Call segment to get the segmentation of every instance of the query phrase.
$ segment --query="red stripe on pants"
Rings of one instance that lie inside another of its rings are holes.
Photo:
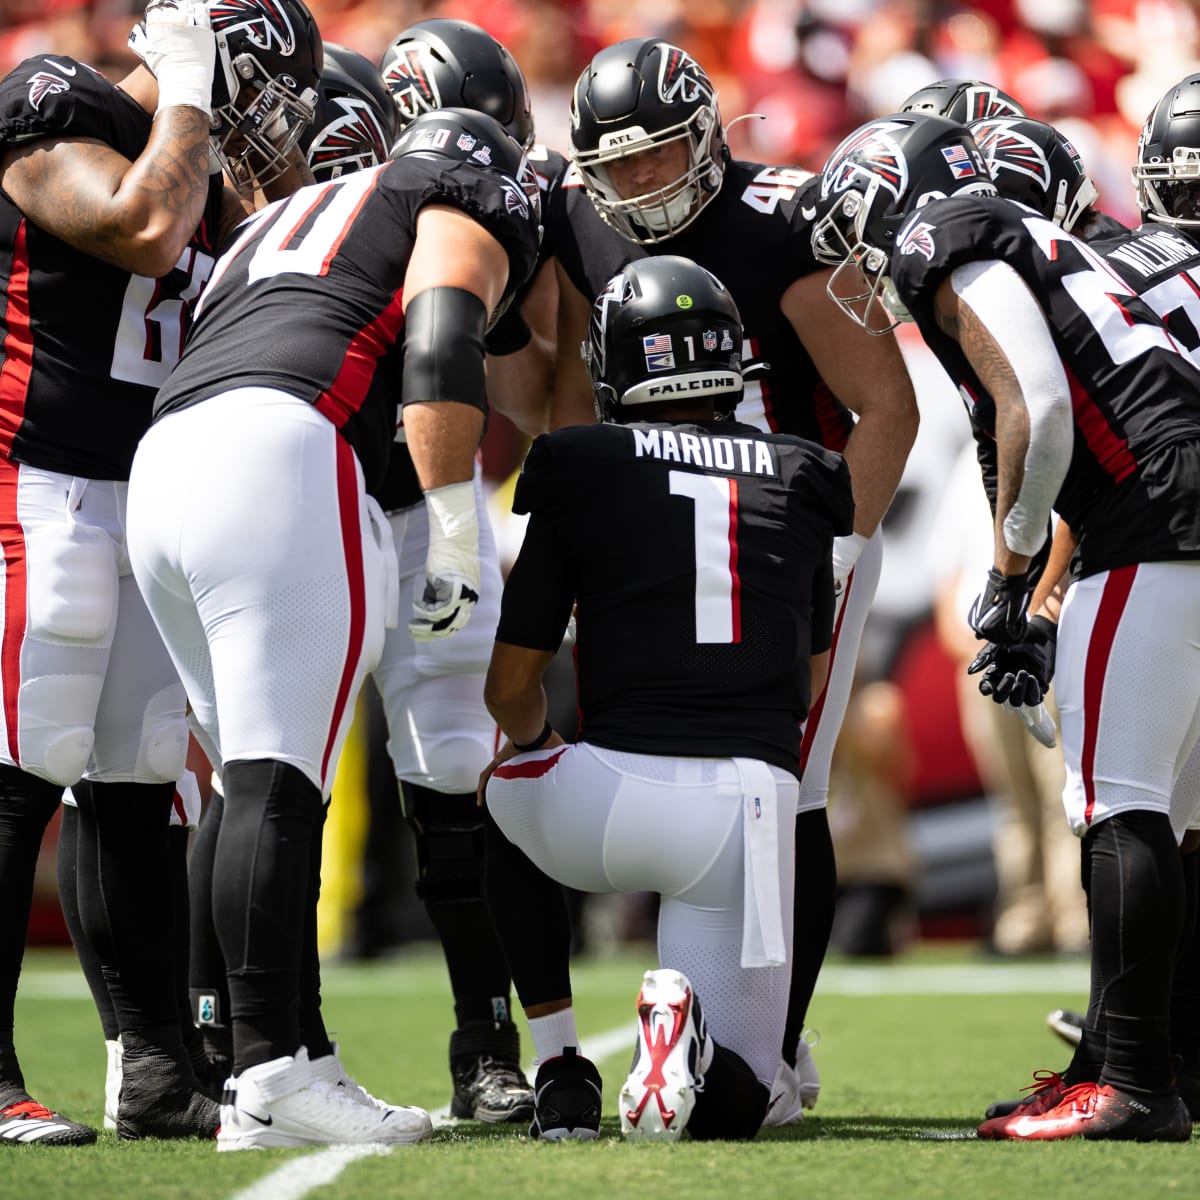
[[[1104,586],[1088,645],[1084,679],[1083,714],[1083,738],[1080,760],[1080,770],[1086,797],[1084,821],[1090,826],[1095,804],[1094,767],[1105,679],[1118,626],[1132,588],[1138,568],[1135,564],[1110,571]]]
[[[322,787],[327,774],[329,760],[346,707],[352,700],[351,689],[363,651],[366,608],[364,570],[360,508],[362,500],[357,478],[355,454],[348,441],[336,434],[336,466],[338,501],[348,586],[349,618],[347,653],[336,697],[328,739],[322,758],[321,771]]]

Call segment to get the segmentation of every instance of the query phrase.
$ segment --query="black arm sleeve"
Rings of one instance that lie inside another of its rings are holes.
[[[473,405],[486,413],[484,358],[488,314],[482,299],[465,289],[443,286],[428,289],[417,294],[407,306],[405,325],[405,351],[403,375],[403,403],[453,401]]]

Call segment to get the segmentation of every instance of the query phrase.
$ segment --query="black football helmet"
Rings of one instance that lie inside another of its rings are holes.
[[[399,120],[391,97],[377,68],[362,55],[341,45],[326,42],[324,70],[318,86],[315,117],[300,141],[315,179],[322,182],[337,179],[343,174],[385,162],[399,133]]]
[[[998,195],[986,164],[967,127],[944,118],[916,112],[886,116],[863,125],[842,142],[827,161],[822,174],[812,239],[814,253],[821,262],[837,267],[826,288],[830,296],[844,312],[870,332],[884,334],[909,317],[892,288],[889,265],[899,231],[911,213],[933,199],[962,194]]]
[[[1026,116],[1025,110],[1015,99],[994,85],[980,80],[950,78],[936,81],[911,94],[899,107],[900,112],[920,112],[943,117],[964,124],[989,118]]]
[[[713,401],[718,417],[731,416],[742,394],[742,322],[731,294],[715,276],[688,258],[660,254],[631,262],[609,281],[593,305],[588,339],[580,347],[591,378],[598,420],[621,423],[639,419],[638,405]]]
[[[530,95],[524,76],[509,51],[481,27],[466,21],[437,18],[418,22],[399,34],[384,52],[380,66],[384,81],[394,100],[402,127],[426,112],[445,106],[475,109],[497,119],[526,150],[533,144],[534,134]]]
[[[1098,200],[1099,194],[1076,148],[1057,129],[1045,123],[1024,117],[1020,118],[995,118],[973,122],[968,126],[990,170],[1000,195],[1032,207],[1069,233],[1085,211]]]
[[[1142,219],[1187,229],[1200,228],[1200,74],[1192,74],[1181,80],[1166,92],[1149,115],[1139,137],[1137,162],[1132,173]]]
[[[656,38],[633,38],[598,52],[576,82],[571,106],[571,156],[582,175],[588,194],[602,218],[628,239],[645,245],[664,241],[688,226],[719,191],[728,157],[714,86],[695,60],[682,49]],[[677,140],[685,140],[689,153],[687,170],[667,187],[624,200],[612,184],[607,167],[612,161]]]
[[[280,177],[288,168],[288,157],[314,116],[317,86],[323,67],[323,44],[315,21],[301,0],[205,0],[216,42],[217,60],[213,86],[211,148],[232,184],[246,195]],[[140,58],[146,30],[143,20],[129,33],[129,48]]]

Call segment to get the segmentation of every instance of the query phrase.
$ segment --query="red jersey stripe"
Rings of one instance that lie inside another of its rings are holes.
[[[346,657],[336,696],[328,738],[321,762],[322,781],[326,778],[332,749],[347,706],[354,701],[351,691],[362,653],[364,641],[366,601],[360,513],[360,496],[354,450],[344,438],[336,436],[336,470],[339,510],[349,596],[349,625]]]
[[[21,683],[21,654],[27,622],[27,563],[25,537],[18,513],[19,464],[5,458],[0,460],[0,528],[3,532],[4,576],[4,618],[0,641],[0,682],[3,694],[3,709],[9,756],[16,765],[20,766],[18,699]]]
[[[362,329],[351,339],[336,377],[329,387],[315,400],[315,408],[340,429],[362,406],[373,379],[377,362],[397,339],[404,326],[403,289],[394,294],[392,299],[376,319]]]
[[[1083,738],[1080,759],[1080,768],[1086,799],[1084,820],[1090,826],[1095,804],[1094,767],[1105,679],[1115,635],[1137,573],[1137,563],[1110,571],[1104,585],[1088,645],[1085,665],[1083,711]]]
[[[548,773],[569,747],[564,745],[547,758],[527,761],[520,763],[509,761],[496,768],[494,774],[498,777],[506,779],[538,778]]]
[[[1118,483],[1122,482],[1136,471],[1137,463],[1125,440],[1112,429],[1105,416],[1088,393],[1064,364],[1070,387],[1074,420],[1090,451],[1103,470]]]
[[[16,232],[6,292],[7,304],[5,315],[6,332],[3,347],[4,361],[0,371],[0,454],[10,455],[14,439],[24,420],[26,402],[32,369],[33,347],[29,301],[29,278],[30,268],[27,246],[27,222],[22,219]]]
[[[738,483],[736,479],[730,479],[729,526],[728,530],[729,552],[729,564],[731,580],[730,600],[731,604],[731,642],[740,643],[742,634],[740,600],[740,578],[738,572]]]

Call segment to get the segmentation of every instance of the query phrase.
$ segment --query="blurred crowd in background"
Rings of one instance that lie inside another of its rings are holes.
[[[1200,47],[1200,5],[1191,0],[708,0],[466,0],[315,0],[310,4],[324,36],[375,59],[400,29],[429,16],[454,16],[479,23],[511,49],[531,83],[539,139],[559,150],[566,150],[570,89],[579,72],[597,48],[629,36],[655,35],[679,44],[697,57],[717,86],[726,122],[744,113],[761,113],[766,119],[741,123],[730,140],[736,155],[816,169],[843,134],[869,116],[891,111],[914,89],[938,77],[983,78],[1018,97],[1032,116],[1063,126],[1082,151],[1110,212],[1121,219],[1133,216],[1127,169],[1140,125],[1167,83],[1191,71]],[[70,54],[108,73],[127,68],[126,34],[143,7],[139,0],[0,0],[0,73],[31,54],[48,51]]]
[[[308,0],[325,40],[350,46],[375,62],[400,30],[430,16],[458,17],[482,25],[512,51],[530,83],[538,141],[567,153],[570,97],[577,76],[598,48],[630,36],[661,36],[691,51],[715,83],[726,126],[745,113],[762,116],[735,123],[728,138],[734,156],[818,170],[843,135],[869,117],[893,111],[915,90],[938,78],[983,78],[1015,96],[1032,116],[1058,125],[1079,148],[1106,212],[1131,225],[1138,219],[1129,172],[1143,120],[1167,86],[1200,67],[1200,0],[655,0]],[[885,528],[885,570],[863,648],[860,687],[845,721],[830,794],[843,897],[833,944],[847,954],[880,956],[898,953],[919,933],[977,937],[998,954],[1084,951],[1086,924],[1076,878],[1063,879],[1074,853],[1052,782],[1061,766],[1014,726],[1009,749],[978,729],[969,707],[981,698],[958,680],[970,653],[934,614],[955,587],[957,568],[944,551],[947,510],[961,522],[961,502],[948,485],[968,432],[955,394],[910,327],[899,332],[922,409],[922,430]],[[376,762],[378,717],[368,700],[338,781],[326,847],[324,944],[347,955],[370,956],[430,932],[412,895],[411,846],[401,827],[390,766]],[[0,0],[0,75],[31,54],[68,54],[117,79],[133,65],[125,42],[144,0]],[[520,529],[504,530],[506,480],[519,462],[525,444],[512,428],[496,420],[485,448],[485,470],[495,486],[501,547],[515,554]],[[605,898],[578,927],[596,945],[648,934],[651,917],[638,902]],[[573,704],[569,659],[563,658],[562,703]],[[52,839],[44,878],[53,891]],[[56,927],[51,917],[39,929],[52,937]]]

